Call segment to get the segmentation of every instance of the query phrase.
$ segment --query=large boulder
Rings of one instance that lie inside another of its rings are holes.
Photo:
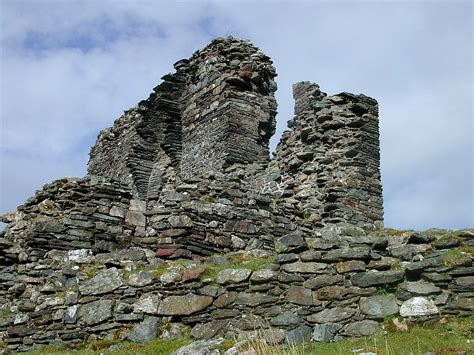
[[[413,297],[402,304],[400,308],[400,315],[403,317],[425,316],[437,314],[440,312],[439,311],[434,301],[428,299],[424,297]]]

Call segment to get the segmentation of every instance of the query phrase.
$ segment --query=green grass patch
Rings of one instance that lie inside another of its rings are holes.
[[[80,266],[80,270],[86,277],[86,279],[92,279],[103,267],[103,265],[95,263],[91,263],[93,264],[83,264]]]
[[[466,256],[466,254],[459,249],[461,248],[454,248],[456,249],[451,249],[444,254],[444,262],[446,266],[451,267],[457,266],[457,265],[459,261],[460,260]]]
[[[200,267],[204,269],[204,273],[201,275],[201,279],[210,279],[215,280],[220,272],[227,269],[249,269],[253,271],[257,270],[267,265],[275,262],[275,258],[273,256],[265,257],[256,257],[248,253],[237,253],[235,254],[230,254],[226,255],[229,262],[228,264],[220,265],[208,263],[201,264]]]
[[[7,310],[0,311],[0,319],[8,318],[9,317],[14,315],[16,314],[9,309],[5,309]]]

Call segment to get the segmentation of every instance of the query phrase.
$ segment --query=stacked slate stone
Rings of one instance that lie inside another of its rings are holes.
[[[181,257],[192,257],[192,255],[210,255],[215,253],[258,248],[272,249],[275,238],[286,234],[296,229],[295,219],[290,218],[295,214],[293,209],[290,214],[288,209],[272,203],[271,195],[256,192],[252,187],[245,184],[246,179],[241,174],[250,174],[254,173],[243,167],[237,170],[235,164],[232,171],[226,171],[222,174],[211,173],[199,179],[185,181],[174,189],[163,193],[159,199],[148,201],[146,238],[134,239],[134,244],[153,248],[162,257],[176,258]]]
[[[273,79],[276,75],[271,60],[249,42],[230,37],[216,39],[208,46],[194,54],[191,58],[178,61],[175,65],[176,73],[164,75],[163,83],[156,87],[148,99],[141,102],[115,122],[114,126],[101,132],[97,142],[90,152],[89,174],[114,178],[129,184],[136,198],[156,198],[167,183],[182,178],[197,177],[210,170],[222,172],[224,168],[235,163],[265,163],[269,159],[268,142],[275,129],[276,102],[273,94],[277,86]]]
[[[132,189],[136,197],[146,198],[148,194],[150,178],[153,169],[158,167],[165,171],[168,165],[176,167],[179,162],[181,143],[180,113],[181,109],[179,99],[181,95],[183,83],[183,76],[179,72],[173,75],[168,74],[162,78],[164,82],[156,87],[148,99],[142,101],[134,108],[126,112],[122,117],[115,121],[114,126],[101,132],[96,143],[91,150],[88,171],[91,175],[97,175],[117,179],[128,184]],[[151,190],[155,192],[161,185],[156,186],[152,184]],[[162,183],[157,179],[155,173],[154,183]]]
[[[128,186],[119,182],[99,177],[88,177],[83,179],[75,178],[65,178],[46,185],[15,212],[2,216],[2,221],[9,224],[5,232],[6,240],[14,243],[13,250],[18,250],[18,260],[26,260],[35,261],[43,258],[48,251],[55,250],[90,249],[95,253],[129,246],[133,237],[144,233],[145,221],[145,215],[138,210],[136,200],[132,200],[132,193]],[[12,250],[9,246],[5,251]]]
[[[273,78],[277,75],[270,59],[248,41],[243,41],[232,38],[217,38],[210,45],[194,54],[189,63],[187,72],[188,76],[187,89],[184,95],[185,108],[182,115],[183,137],[183,150],[181,166],[181,177],[196,177],[209,170],[221,171],[227,166],[237,163],[263,163],[269,160],[268,142],[275,130],[276,101],[273,93],[277,90]]]
[[[0,235],[0,345],[19,352],[40,344],[73,343],[97,339],[129,339],[140,341],[174,336],[189,327],[194,338],[205,339],[221,336],[247,337],[258,328],[274,342],[297,343],[306,340],[330,340],[345,336],[369,335],[379,329],[377,322],[389,315],[426,320],[441,314],[473,315],[474,281],[472,262],[473,231],[435,238],[425,234],[412,233],[386,238],[374,232],[383,218],[379,164],[378,111],[375,99],[346,93],[328,97],[316,84],[305,82],[294,85],[295,114],[271,161],[268,157],[268,140],[275,128],[275,71],[269,58],[248,42],[220,37],[194,55],[175,64],[176,73],[166,75],[147,100],[142,101],[101,134],[91,153],[88,177],[62,179],[46,185],[16,211],[0,217],[8,226]]]
[[[88,249],[50,249],[39,260],[29,251],[33,248],[0,239],[0,245],[9,245],[8,258],[1,258],[0,287],[0,343],[10,350],[25,351],[42,344],[68,344],[101,339],[127,339],[142,342],[158,337],[167,338],[179,336],[190,330],[195,339],[208,339],[226,336],[247,339],[257,333],[271,342],[293,344],[305,341],[327,341],[349,336],[368,336],[380,330],[380,323],[388,316],[398,317],[397,324],[405,324],[406,320],[425,321],[444,315],[470,316],[474,315],[474,273],[471,254],[463,251],[473,247],[473,230],[436,238],[427,234],[409,233],[387,237],[371,234],[347,224],[319,230],[319,236],[308,236],[298,230],[275,240],[275,251],[253,250],[190,260],[164,261],[151,249],[140,247],[121,248],[118,240],[111,252]],[[17,255],[18,259],[11,263],[12,255]],[[239,259],[240,266],[231,263]]]
[[[307,82],[294,84],[295,110],[295,118],[289,122],[290,131],[285,132],[269,169],[275,171],[275,167],[291,176],[294,196],[298,203],[299,209],[310,219],[316,221],[322,220],[325,224],[348,222],[369,229],[383,221],[382,192],[379,167],[380,163],[377,102],[373,99],[365,96],[345,93],[329,97],[321,92],[318,85]]]

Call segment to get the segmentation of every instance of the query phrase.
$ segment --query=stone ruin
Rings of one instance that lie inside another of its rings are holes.
[[[472,232],[438,238],[426,234],[406,233],[387,238],[384,234],[377,102],[369,97],[345,92],[328,97],[316,84],[305,82],[294,84],[295,114],[270,160],[269,139],[275,133],[277,106],[274,96],[276,72],[270,59],[249,42],[231,38],[216,38],[208,46],[174,65],[177,72],[165,75],[149,97],[117,119],[112,127],[102,131],[91,150],[86,178],[64,178],[46,185],[16,211],[0,217],[8,226],[0,236],[0,346],[20,352],[42,344],[66,344],[101,339],[130,339],[141,342],[159,337],[171,337],[189,326],[193,337],[204,340],[221,336],[245,337],[257,328],[276,342],[328,341],[346,336],[370,335],[379,328],[378,322],[387,316],[398,315],[425,320],[441,314],[473,315],[474,280],[471,254],[463,251],[473,247]]]

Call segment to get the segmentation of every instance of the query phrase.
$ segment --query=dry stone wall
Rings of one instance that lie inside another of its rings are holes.
[[[473,314],[474,277],[472,263],[473,231],[467,231],[435,238],[426,234],[410,233],[388,237],[382,232],[383,212],[379,166],[378,103],[367,96],[344,93],[328,97],[316,84],[305,82],[294,84],[295,113],[271,160],[268,155],[268,141],[275,129],[275,72],[271,60],[249,42],[230,38],[217,38],[208,46],[175,64],[176,73],[165,75],[150,97],[125,113],[112,127],[102,131],[90,154],[89,175],[83,178],[65,178],[46,185],[15,211],[0,217],[8,226],[0,235],[0,346],[21,352],[42,344],[67,344],[99,339],[129,339],[140,342],[158,337],[171,338],[190,328],[193,338],[207,339],[223,335],[244,337],[259,329],[274,342],[328,341],[346,336],[362,336],[375,332],[386,315],[424,320],[440,315],[468,316]]]
[[[380,329],[380,322],[389,317],[397,317],[397,324],[404,324],[406,320],[424,321],[443,315],[472,316],[474,311],[474,280],[471,254],[463,251],[473,247],[473,230],[436,238],[427,234],[407,233],[388,237],[381,234],[369,233],[349,225],[319,229],[317,236],[296,230],[276,239],[272,250],[257,249],[190,259],[164,260],[162,254],[154,249],[134,246],[124,249],[118,240],[110,242],[117,244],[108,251],[97,248],[66,249],[45,247],[41,258],[36,258],[37,245],[29,245],[19,240],[1,237],[0,338],[6,348],[23,352],[41,344],[71,344],[100,339],[116,340],[125,339],[142,342],[158,337],[166,338],[180,337],[188,328],[195,339],[208,339],[223,336],[246,339],[257,331],[271,342],[293,344],[308,341],[329,341],[346,337],[371,335]],[[143,203],[130,201],[129,220],[134,209],[143,210]],[[93,213],[88,220],[97,222]]]
[[[366,96],[346,93],[330,96],[322,92],[317,84],[302,82],[294,85],[293,94],[296,102],[294,119],[288,123],[292,130],[285,132],[272,160],[270,170],[286,173],[293,189],[287,193],[293,194],[300,207],[310,219],[327,223],[335,223],[347,221],[369,229],[371,225],[383,225],[382,190],[379,166],[380,165],[378,121],[378,106],[375,100]]]

